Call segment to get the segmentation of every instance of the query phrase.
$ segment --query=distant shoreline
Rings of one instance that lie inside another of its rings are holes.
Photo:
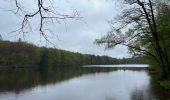
[[[116,64],[114,65],[84,65],[81,67],[115,67],[113,68],[117,67],[115,68],[119,67],[121,68],[124,67],[122,68],[127,67],[135,67],[133,68],[139,67],[143,67],[141,68],[145,67],[149,67],[149,65],[147,64]]]

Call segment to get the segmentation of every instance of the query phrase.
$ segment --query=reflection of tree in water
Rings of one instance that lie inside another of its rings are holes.
[[[144,100],[144,99],[143,95],[144,97],[143,91],[139,90],[136,90],[136,91],[132,93],[132,95],[131,99],[134,100]]]
[[[159,82],[156,80],[160,80],[158,79],[159,77],[155,75],[153,76],[152,77],[150,83],[151,81],[151,87],[157,99],[158,97],[158,100],[170,100],[170,90],[167,90],[161,87],[160,86]]]
[[[109,97],[107,96],[105,100],[117,100],[115,98],[111,97]]]
[[[108,72],[114,70],[110,68],[82,68],[78,67],[74,68],[65,67],[61,67],[59,68],[54,70],[54,69],[49,70],[39,69],[30,69],[28,68],[18,69],[0,70],[0,92],[7,91],[14,91],[17,93],[23,90],[31,88],[36,86],[39,85],[55,84],[59,82],[67,80],[74,77],[77,77],[84,74],[100,72]]]
[[[136,90],[132,92],[131,96],[131,100],[157,100],[154,96],[149,87],[147,86],[145,88],[144,86],[141,90],[137,89],[134,89]]]

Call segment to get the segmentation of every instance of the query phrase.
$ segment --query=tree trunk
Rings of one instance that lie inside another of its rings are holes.
[[[157,26],[155,20],[154,12],[153,11],[152,4],[151,0],[149,0],[149,6],[151,11],[151,15],[150,17],[146,9],[146,8],[143,3],[139,0],[137,0],[138,3],[142,8],[145,14],[146,19],[148,23],[151,33],[153,37],[154,42],[156,46],[155,50],[156,50],[157,55],[159,56],[160,64],[162,66],[160,66],[162,70],[161,73],[162,78],[167,78],[168,74],[167,69],[166,71],[166,67],[167,67],[165,62],[164,61],[164,55],[163,57],[164,54],[160,45],[159,40],[158,34],[157,31]]]

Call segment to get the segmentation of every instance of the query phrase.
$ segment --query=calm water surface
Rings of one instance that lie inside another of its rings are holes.
[[[91,68],[86,68],[85,71],[80,71],[80,69],[75,71],[66,71],[59,74],[56,73],[55,78],[54,76],[49,76],[46,72],[47,78],[46,76],[46,81],[43,80],[41,75],[39,74],[34,76],[35,79],[30,79],[30,75],[28,79],[27,80],[25,73],[23,75],[22,81],[24,79],[27,81],[23,82],[17,82],[22,79],[18,79],[18,81],[11,84],[0,83],[0,85],[2,85],[5,87],[0,87],[0,100],[158,100],[155,96],[150,84],[150,76],[148,75],[146,70],[120,70],[108,69],[110,70],[102,69],[95,69],[91,70]],[[4,81],[3,78],[0,78],[0,82]],[[53,77],[54,77],[56,81],[51,81]],[[79,73],[77,74],[71,75],[73,74],[71,73]],[[15,80],[16,80],[18,76],[15,76]],[[25,82],[30,82],[29,85]],[[22,74],[18,75],[22,77]],[[32,80],[34,82],[32,83],[31,83]],[[24,88],[24,86],[26,87],[28,88]],[[65,75],[62,74],[65,73]],[[63,75],[61,76],[58,75]],[[13,86],[10,85],[15,85]]]

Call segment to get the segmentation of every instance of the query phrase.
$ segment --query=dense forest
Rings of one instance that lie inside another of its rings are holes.
[[[131,63],[143,63],[140,58],[127,58],[119,59],[113,58],[106,56],[99,56],[84,54],[72,52],[67,51],[54,48],[40,47],[39,47],[35,45],[24,42],[23,42],[20,40],[16,42],[4,41],[0,41],[0,64],[1,68],[4,67],[14,67],[12,68],[21,67],[35,67],[44,68],[48,66],[48,68],[53,69],[54,69],[58,67],[74,67],[83,65],[94,64],[112,64]]]

